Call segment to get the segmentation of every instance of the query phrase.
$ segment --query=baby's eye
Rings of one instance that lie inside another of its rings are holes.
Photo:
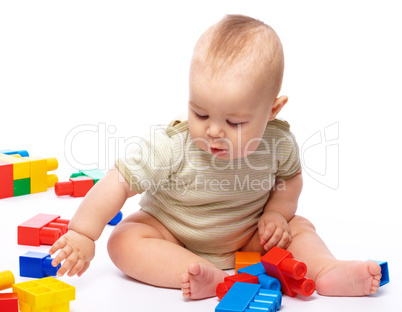
[[[232,122],[228,120],[227,121],[228,125],[234,127],[235,127],[239,126],[243,124],[242,122],[236,123]]]
[[[210,116],[206,115],[201,115],[195,112],[194,112],[197,117],[197,118],[205,120],[206,119]]]

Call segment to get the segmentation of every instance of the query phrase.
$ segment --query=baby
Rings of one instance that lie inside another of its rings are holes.
[[[281,42],[272,28],[250,17],[231,15],[209,28],[201,37],[195,47],[190,69],[188,115],[187,121],[173,123],[165,129],[157,129],[125,157],[117,160],[114,168],[94,186],[84,199],[70,222],[69,231],[50,248],[50,255],[60,250],[52,263],[55,267],[65,259],[57,275],[80,276],[87,270],[95,252],[95,243],[106,225],[122,207],[129,197],[142,193],[141,210],[125,218],[114,230],[108,242],[109,255],[117,267],[132,278],[156,286],[181,289],[185,298],[199,299],[214,296],[217,284],[228,274],[222,270],[234,268],[234,255],[236,251],[260,252],[264,255],[273,245],[289,250],[295,258],[305,262],[308,268],[307,276],[316,282],[316,289],[319,294],[331,296],[360,296],[373,294],[378,290],[381,273],[380,265],[372,261],[338,261],[330,252],[309,221],[295,214],[302,185],[302,174],[297,145],[287,122],[275,119],[288,100],[286,96],[278,96],[281,88],[284,66],[284,59]]]

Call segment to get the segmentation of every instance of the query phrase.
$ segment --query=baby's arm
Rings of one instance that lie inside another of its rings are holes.
[[[258,225],[261,245],[267,250],[275,246],[282,248],[286,248],[291,243],[291,235],[288,223],[295,215],[297,208],[298,199],[301,192],[303,183],[301,169],[296,175],[289,179],[277,182],[274,189],[271,191],[270,196],[264,208],[263,214],[260,218]]]
[[[136,194],[130,187],[128,183],[116,168],[110,170],[90,191],[83,200],[69,224],[69,231],[58,240],[50,249],[48,253],[53,254],[58,250],[60,251],[51,264],[56,267],[62,260],[66,260],[58,271],[58,276],[63,276],[67,271],[69,276],[77,274],[80,276],[86,271],[95,253],[95,242],[100,236],[105,226],[118,212],[123,206],[127,198]]]

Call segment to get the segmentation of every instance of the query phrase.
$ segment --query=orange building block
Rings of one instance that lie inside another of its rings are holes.
[[[237,271],[240,269],[260,262],[261,257],[261,253],[257,252],[236,252],[235,257],[235,272],[237,275]]]

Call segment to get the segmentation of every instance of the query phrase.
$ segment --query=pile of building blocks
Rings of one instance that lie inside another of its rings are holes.
[[[68,312],[70,308],[70,301],[75,300],[75,289],[74,287],[52,277],[47,277],[41,279],[19,283],[12,285],[13,292],[18,295],[19,306],[20,312]]]
[[[276,312],[280,307],[282,296],[281,290],[286,295],[293,297],[299,294],[306,296],[312,295],[315,290],[315,284],[313,280],[305,278],[307,267],[303,262],[294,259],[290,252],[277,247],[274,247],[262,257],[259,262],[237,270],[238,274],[226,277],[224,283],[218,284],[216,292],[218,297],[221,301],[216,308],[215,312],[250,312],[256,310],[260,310]],[[250,255],[245,255],[237,254],[236,258],[241,259]]]
[[[52,171],[58,168],[58,162],[56,158],[48,158],[30,157],[27,151],[0,150],[0,199],[10,197],[36,193],[47,191],[48,187],[53,187],[58,180],[58,177],[54,174],[48,174],[48,171]]]
[[[21,245],[37,246],[44,245],[52,245],[63,235],[68,232],[68,228],[69,220],[60,219],[60,216],[56,215],[44,214],[39,214],[34,217],[26,221],[18,226],[18,244]]]

